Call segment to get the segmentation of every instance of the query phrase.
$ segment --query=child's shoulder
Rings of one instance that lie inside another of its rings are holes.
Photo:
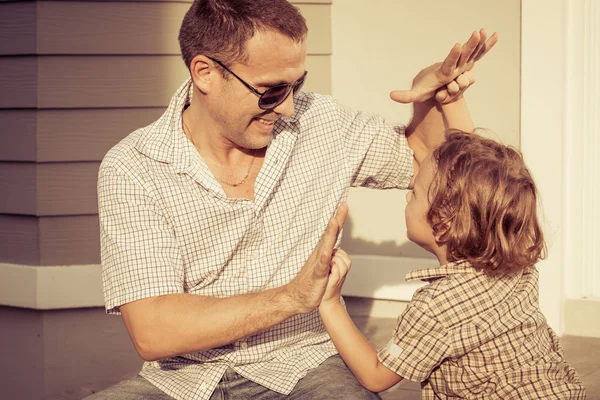
[[[465,323],[493,308],[504,302],[508,301],[520,291],[537,291],[537,271],[533,268],[511,276],[492,277],[474,269],[468,262],[460,262],[445,265],[435,269],[415,271],[408,275],[407,279],[421,279],[427,281],[427,285],[417,290],[410,302],[427,312],[448,328]]]

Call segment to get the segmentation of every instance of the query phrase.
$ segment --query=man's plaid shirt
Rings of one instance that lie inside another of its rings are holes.
[[[450,399],[530,400],[539,399],[585,399],[586,395],[580,378],[572,367],[564,361],[558,338],[549,326],[539,308],[538,297],[538,271],[533,267],[510,277],[493,278],[476,271],[469,263],[464,261],[447,264],[441,267],[410,272],[405,279],[430,281],[428,285],[416,291],[410,304],[398,319],[397,326],[389,343],[379,351],[378,358],[386,367],[406,379],[422,383],[422,396],[423,400]]]
[[[222,298],[286,285],[299,271],[315,247],[340,202],[344,200],[351,185],[383,189],[407,187],[413,172],[413,156],[401,127],[388,125],[378,116],[353,111],[338,104],[329,97],[310,93],[298,93],[295,97],[295,117],[278,119],[274,128],[274,138],[267,151],[264,164],[256,180],[254,200],[228,198],[182,129],[182,112],[191,95],[189,79],[176,93],[164,115],[154,123],[131,134],[114,147],[105,157],[100,168],[98,187],[104,293],[108,313],[118,313],[120,305],[144,298],[184,292]],[[218,348],[145,364],[140,374],[175,399],[208,399],[229,366],[244,377],[286,395],[306,373],[336,352],[316,311],[306,315],[297,315],[266,331]]]

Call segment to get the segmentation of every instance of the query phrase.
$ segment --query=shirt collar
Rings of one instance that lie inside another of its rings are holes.
[[[178,172],[185,172],[190,164],[191,160],[193,146],[186,137],[182,127],[182,113],[186,104],[189,104],[192,94],[192,81],[189,77],[179,88],[173,96],[167,109],[159,119],[148,127],[146,131],[139,136],[135,146],[138,151],[147,156],[155,160],[162,162],[171,163]]]
[[[480,273],[473,267],[469,261],[465,260],[461,260],[453,262],[438,267],[411,271],[405,277],[406,281],[414,281],[416,280],[429,281],[445,277],[450,275],[468,273]]]

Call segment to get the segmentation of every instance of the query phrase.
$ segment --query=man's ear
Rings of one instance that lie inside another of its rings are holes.
[[[207,57],[203,55],[197,55],[192,60],[190,64],[190,71],[192,79],[194,83],[202,93],[209,93],[213,89],[216,82],[215,76],[219,73],[214,63]]]

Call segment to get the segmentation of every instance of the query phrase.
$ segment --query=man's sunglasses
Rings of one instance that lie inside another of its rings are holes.
[[[259,97],[258,106],[263,110],[271,110],[275,108],[285,101],[291,92],[296,93],[301,89],[304,83],[307,74],[306,70],[302,77],[295,82],[290,84],[281,84],[269,88],[262,93],[246,82],[218,60],[207,56],[211,60],[230,73],[249,89],[251,91]]]

